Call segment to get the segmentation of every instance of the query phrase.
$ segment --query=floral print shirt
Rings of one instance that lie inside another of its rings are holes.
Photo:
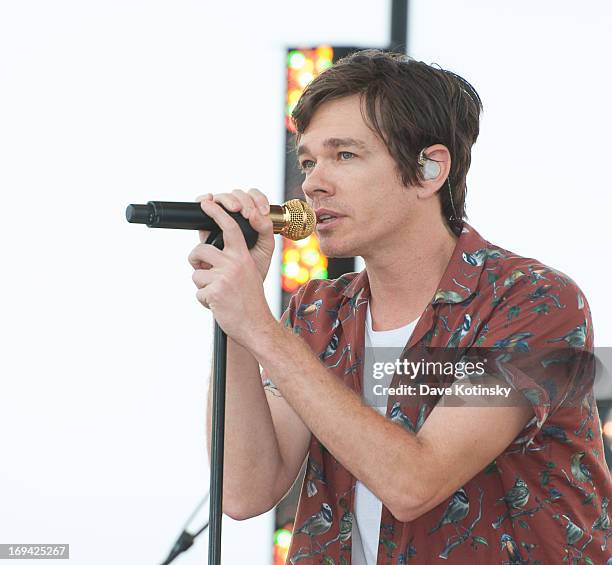
[[[591,382],[576,385],[569,374],[559,371],[558,358],[540,364],[558,376],[537,378],[521,370],[508,372],[508,382],[530,402],[534,417],[506,450],[442,503],[411,522],[398,522],[383,503],[380,525],[377,565],[448,563],[466,565],[475,563],[552,565],[558,563],[600,565],[612,563],[612,528],[608,506],[612,496],[612,481],[604,457],[601,428]],[[593,351],[593,330],[587,300],[574,282],[564,274],[533,259],[521,257],[486,241],[466,222],[437,291],[420,318],[403,353],[415,352],[424,347],[457,348],[467,352],[475,348],[491,351],[577,350],[589,353]],[[304,339],[325,366],[348,387],[361,395],[364,351],[364,326],[369,290],[366,270],[331,280],[310,280],[293,295],[281,321]],[[340,565],[351,564],[351,539],[356,479],[313,434],[287,563]],[[389,396],[386,416],[405,428],[407,433],[417,433],[438,401],[430,396],[410,400]]]

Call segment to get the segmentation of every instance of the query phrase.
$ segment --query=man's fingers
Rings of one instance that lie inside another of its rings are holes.
[[[201,243],[204,243],[207,239],[210,233],[209,231],[203,230],[198,230],[199,239]],[[196,197],[195,201],[200,203],[204,200],[212,200],[214,196],[210,193],[205,193],[207,194],[201,195]]]
[[[195,269],[203,269],[205,270],[213,268],[211,264],[203,261],[196,261],[192,263],[190,260],[190,262],[191,266]]]
[[[231,212],[237,212],[241,210],[242,205],[240,201],[234,194],[226,193],[221,194],[213,195],[212,201],[216,202]]]
[[[262,192],[257,189],[250,189],[248,192],[238,189],[232,191],[232,195],[236,197],[241,203],[243,216],[248,219],[252,218],[254,214],[268,215],[270,209],[268,199]]]
[[[232,190],[232,195],[240,202],[241,212],[244,218],[249,219],[253,213],[257,212],[257,207],[251,196],[242,190],[238,189]]]
[[[252,227],[261,235],[267,235],[272,232],[272,224],[269,218],[270,206],[267,197],[260,190],[253,188],[246,192],[239,189],[234,190],[230,193],[225,193],[214,195],[209,193],[196,197],[196,201],[200,202],[203,211],[216,221],[215,212],[210,213],[209,203],[216,203],[230,212],[240,212],[244,218],[248,219]],[[231,245],[240,244],[239,238],[234,238],[231,233],[233,225],[216,222],[224,232],[224,241]],[[199,230],[199,239],[203,244],[208,238],[210,231]],[[229,215],[225,214],[230,220]]]
[[[273,233],[273,224],[269,215],[270,214],[265,214],[265,215],[258,211],[254,210],[249,218],[249,221],[251,225],[260,235],[265,236]]]
[[[257,189],[253,188],[248,191],[248,195],[249,194],[253,200],[257,208],[261,214],[267,215],[270,211],[269,202],[265,194]]]
[[[209,270],[197,269],[192,272],[192,280],[198,289],[202,289],[213,281],[216,275],[217,274]]]
[[[188,257],[188,261],[194,269],[202,269],[204,264],[209,266],[204,268],[209,268],[212,266],[219,266],[227,261],[223,254],[223,252],[212,245],[203,243],[196,245]]]
[[[207,194],[200,195],[195,198],[195,201],[200,203],[205,200],[218,202],[227,209],[234,211],[238,211],[240,202],[234,195],[229,193],[225,193],[214,195],[211,193],[205,193]]]
[[[199,302],[205,307],[210,310],[212,310],[211,306],[208,302],[208,292],[206,287],[199,289],[196,293],[196,297]]]
[[[235,190],[231,193],[242,202],[242,215],[249,220],[250,224],[259,234],[266,235],[272,232],[272,223],[269,217],[269,204],[266,196],[256,189],[252,189],[247,193],[241,190]]]
[[[246,244],[240,228],[237,223],[218,203],[205,200],[201,203],[203,211],[214,220],[216,224],[220,227],[223,232],[223,236],[225,247],[233,247],[237,249],[243,246],[246,250]]]

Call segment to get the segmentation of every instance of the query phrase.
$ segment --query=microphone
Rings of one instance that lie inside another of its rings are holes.
[[[145,204],[129,204],[126,209],[126,218],[129,223],[145,224],[149,227],[161,228],[203,230],[210,231],[209,241],[219,236],[221,231],[215,221],[203,212],[199,202],[182,202],[150,201]],[[302,239],[310,235],[314,230],[316,223],[315,213],[307,203],[298,199],[292,199],[281,205],[270,205],[270,217],[273,223],[274,234],[280,234],[289,239],[296,240]],[[225,211],[238,223],[249,248],[253,247],[256,243],[258,234],[240,212]]]

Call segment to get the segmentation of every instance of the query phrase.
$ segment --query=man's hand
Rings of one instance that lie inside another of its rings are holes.
[[[263,280],[265,280],[270,264],[274,248],[274,238],[272,221],[269,216],[270,207],[267,197],[257,189],[251,189],[247,192],[238,189],[228,193],[224,193],[216,195],[206,194],[195,199],[201,203],[203,211],[208,214],[205,202],[215,201],[231,212],[241,212],[242,215],[258,233],[258,239],[256,245],[249,251]],[[201,229],[199,233],[200,243],[205,242],[210,232]],[[196,268],[210,268],[205,264],[201,266],[192,265]]]
[[[199,199],[204,212],[213,219],[223,231],[224,247],[222,251],[209,244],[201,243],[192,250],[188,259],[194,270],[192,279],[197,288],[196,297],[202,304],[213,312],[216,320],[227,335],[243,346],[248,347],[248,340],[253,338],[269,324],[276,324],[264,295],[263,282],[269,267],[274,246],[272,223],[268,215],[269,206],[264,195],[253,189],[248,194],[238,190],[231,193],[216,196],[206,195]],[[259,235],[258,242],[249,253],[242,233],[238,225],[219,204],[220,202],[231,211],[241,211]],[[205,242],[208,232],[202,231],[199,239]],[[262,213],[262,208],[268,212]]]

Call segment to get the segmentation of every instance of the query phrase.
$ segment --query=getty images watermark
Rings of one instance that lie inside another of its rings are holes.
[[[364,402],[372,406],[381,407],[388,406],[389,397],[401,403],[444,400],[448,404],[467,406],[493,405],[498,406],[515,406],[523,403],[574,406],[580,406],[582,399],[592,388],[595,376],[595,365],[602,365],[592,353],[569,347],[551,347],[535,349],[524,344],[510,348],[471,348],[467,350],[456,348],[413,348],[409,350],[387,347],[366,347],[362,385]]]
[[[399,384],[392,386],[381,382],[373,384],[372,391],[375,396],[424,396],[428,395],[443,396],[500,396],[507,399],[513,389],[510,385],[463,382],[474,377],[483,377],[487,374],[486,369],[487,360],[475,361],[444,362],[440,361],[427,361],[423,359],[416,361],[410,361],[406,359],[397,359],[393,362],[389,361],[373,361],[372,366],[372,378],[376,380],[387,380],[397,374],[413,380],[418,376],[439,375],[453,376],[457,380],[449,385],[443,385],[427,383],[409,384]]]

